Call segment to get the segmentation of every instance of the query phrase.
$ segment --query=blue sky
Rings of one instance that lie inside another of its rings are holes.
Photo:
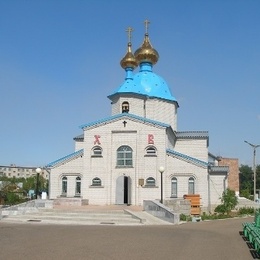
[[[8,165],[12,163],[22,166],[41,166],[75,151],[73,138],[81,133],[80,125],[112,115],[108,97],[124,80],[124,72],[119,63],[126,51],[127,37],[125,30],[129,26],[134,28],[132,44],[135,51],[141,44],[144,36],[144,19],[150,19],[149,35],[152,45],[160,53],[160,58],[153,71],[165,79],[180,106],[178,112],[178,131],[209,130],[209,151],[216,155],[239,159],[240,164],[252,165],[253,149],[243,141],[260,144],[260,2],[256,0],[195,0],[132,1],[104,0],[0,0],[0,91],[1,103],[0,116],[1,120],[0,135],[0,165]],[[257,164],[260,164],[260,147],[257,151]]]

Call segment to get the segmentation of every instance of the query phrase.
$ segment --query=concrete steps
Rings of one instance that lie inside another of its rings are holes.
[[[142,225],[141,220],[137,218],[132,218],[134,217],[123,210],[98,211],[89,211],[70,209],[64,210],[51,209],[53,210],[41,209],[39,211],[26,213],[24,214],[3,216],[1,222],[25,223],[34,222],[45,224],[49,224],[80,225],[98,225],[102,224],[113,225]]]
[[[6,208],[0,208],[0,222],[13,223],[28,223],[51,224],[76,225],[101,225],[99,224],[115,225],[172,225],[172,223],[162,220],[143,210],[143,206],[125,205],[105,205],[101,206],[95,205],[78,205],[78,203],[72,205],[61,203],[55,203],[51,200],[42,200],[38,199],[16,205]]]

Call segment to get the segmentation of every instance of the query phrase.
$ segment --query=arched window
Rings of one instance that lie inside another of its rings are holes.
[[[193,177],[190,177],[188,183],[188,194],[194,194],[195,192],[195,181]]]
[[[122,167],[131,167],[133,165],[132,154],[132,149],[128,146],[122,146],[118,148],[117,153],[117,166]]]
[[[155,186],[155,179],[152,177],[150,177],[146,179],[146,186]]]
[[[126,101],[125,100],[122,104],[122,113],[128,113],[129,111],[129,103]]]
[[[155,156],[156,154],[156,148],[153,146],[148,146],[146,149],[146,155],[151,156]]]
[[[175,177],[174,176],[171,180],[171,197],[176,198],[177,198],[177,178]]]
[[[80,177],[76,177],[76,189],[75,194],[76,196],[80,196],[81,192],[81,178]]]
[[[67,192],[67,177],[63,177],[62,180],[62,195],[65,196],[66,196]]]
[[[92,150],[92,156],[99,157],[103,156],[102,155],[102,148],[98,146],[95,146]]]
[[[92,186],[101,186],[101,179],[97,177],[95,177],[92,181]]]

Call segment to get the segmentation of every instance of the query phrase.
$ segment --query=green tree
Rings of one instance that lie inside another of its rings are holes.
[[[240,174],[239,175],[240,194],[240,196],[241,196],[245,197],[249,199],[251,197],[249,196],[253,194],[253,172],[252,168],[247,165],[241,165],[239,169]],[[253,198],[252,195],[251,198]]]
[[[221,200],[221,204],[217,207],[216,206],[215,212],[230,214],[231,210],[233,210],[238,203],[238,199],[235,193],[235,191],[231,190],[228,188],[223,192]]]
[[[238,203],[238,199],[235,193],[235,191],[231,190],[228,187],[228,190],[227,188],[225,192],[224,190],[221,201],[225,208],[226,208],[226,212],[229,213],[230,213],[232,209],[233,210]]]
[[[252,167],[250,167],[247,165],[241,165],[239,169],[240,173],[239,177],[240,191],[240,195],[244,197],[253,199],[253,195],[254,177],[254,173]],[[260,188],[260,165],[257,165],[256,168],[256,189],[259,190]]]
[[[29,190],[35,190],[36,188],[36,180],[37,176],[32,176],[30,177],[25,179],[23,183],[23,188],[28,194]],[[47,191],[48,185],[47,181],[44,177],[40,175],[38,181],[38,188],[39,192],[43,191]]]
[[[30,190],[35,190],[35,186],[36,180],[34,176],[30,177],[29,177],[24,180],[23,184],[23,188],[26,192],[27,194],[29,191]]]
[[[7,192],[6,197],[5,204],[12,205],[16,204],[20,202],[20,199],[18,195],[12,192]]]
[[[27,178],[20,178],[3,176],[1,178],[0,176],[0,181],[2,181],[2,183],[0,186],[0,204],[2,200],[2,204],[4,199],[6,205],[7,204],[16,204],[14,203],[15,197],[12,195],[8,195],[9,197],[8,199],[7,195],[9,192],[13,192],[14,189],[17,189],[17,184],[19,183],[23,183],[23,188],[19,191],[24,192],[24,194],[28,194],[30,189],[31,190],[36,190],[36,176],[32,176]],[[40,192],[44,191],[48,191],[48,182],[44,177],[40,175],[38,181],[38,191]],[[17,203],[19,202],[18,200]]]

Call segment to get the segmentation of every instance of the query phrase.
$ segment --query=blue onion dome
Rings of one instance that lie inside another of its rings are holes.
[[[150,98],[158,98],[171,101],[176,101],[176,98],[172,95],[169,87],[164,79],[152,71],[152,66],[150,62],[142,62],[140,65],[140,70],[134,77],[131,86],[131,92],[134,93],[146,96]],[[124,83],[121,87],[120,91],[122,92],[126,92],[130,89],[128,85]]]
[[[140,48],[136,50],[134,54],[135,60],[131,51],[131,42],[129,39],[128,47],[128,51],[125,57],[121,61],[121,66],[125,69],[126,73],[125,80],[122,85],[117,88],[112,94],[107,97],[111,99],[114,95],[127,94],[134,94],[143,96],[146,98],[157,98],[162,99],[173,102],[177,102],[175,97],[171,93],[170,89],[164,79],[156,74],[152,71],[153,65],[157,63],[159,56],[158,52],[153,48],[150,42],[147,30],[148,28],[149,21],[146,20],[145,23],[146,27],[146,31],[145,36],[143,43]],[[139,73],[133,74],[134,67],[138,64],[140,68]]]

